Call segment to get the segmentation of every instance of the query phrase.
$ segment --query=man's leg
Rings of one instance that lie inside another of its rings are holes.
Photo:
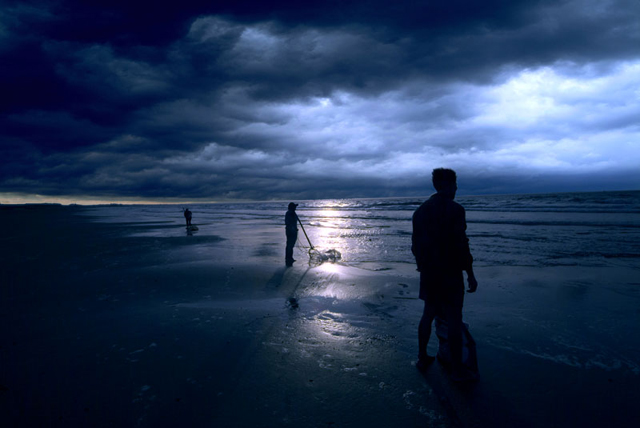
[[[448,327],[448,340],[451,357],[452,369],[454,380],[465,380],[465,371],[462,359],[462,348],[463,344],[462,335],[462,312],[464,296],[464,283],[454,280],[452,283],[453,294],[449,296],[444,306],[445,315]]]
[[[434,279],[433,275],[423,271],[420,274],[420,290],[419,297],[425,301],[423,314],[418,327],[418,345],[419,349],[417,367],[420,371],[424,371],[430,363],[434,361],[436,357],[428,356],[427,351],[428,343],[430,339],[433,320],[437,314],[437,309],[440,304],[438,295],[434,291],[434,282],[437,286],[438,279]]]
[[[448,340],[452,363],[453,372],[460,370],[462,367],[462,306],[451,304],[445,305],[445,312],[448,330]]]
[[[289,263],[294,261],[293,256],[293,249],[297,240],[297,233],[287,233],[287,241],[285,253],[285,260]]]
[[[423,314],[418,327],[419,354],[419,358],[427,357],[427,347],[431,334],[431,328],[433,321],[437,314],[440,303],[440,297],[436,291],[440,280],[433,272],[420,271],[420,285],[419,298],[424,301],[424,305]]]
[[[424,302],[425,303],[422,317],[419,324],[418,330],[419,352],[419,360],[428,360],[427,347],[431,334],[431,329],[432,323],[436,315],[436,307],[429,302],[430,299]]]

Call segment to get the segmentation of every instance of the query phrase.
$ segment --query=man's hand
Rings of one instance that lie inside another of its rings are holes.
[[[472,293],[476,291],[478,286],[478,283],[474,275],[468,275],[468,279],[467,277],[468,283],[468,287],[467,292]]]

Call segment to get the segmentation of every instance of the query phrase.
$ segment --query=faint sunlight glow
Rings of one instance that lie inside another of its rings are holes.
[[[477,103],[477,110],[481,113],[472,121],[479,125],[496,125],[512,128],[520,128],[539,125],[544,121],[558,122],[564,120],[573,120],[583,114],[585,106],[592,105],[590,115],[610,114],[612,109],[625,109],[636,103],[640,89],[640,62],[622,64],[609,74],[593,76],[586,71],[577,76],[563,74],[562,71],[549,67],[523,71],[503,84],[493,88],[483,95],[483,101]]]
[[[189,200],[177,198],[165,198],[151,199],[140,197],[126,197],[100,198],[84,196],[43,195],[35,194],[26,194],[7,192],[2,192],[0,195],[0,205],[44,204],[75,205],[106,205],[110,204],[133,205],[146,204],[144,205],[161,204],[211,203],[211,200],[201,201]]]

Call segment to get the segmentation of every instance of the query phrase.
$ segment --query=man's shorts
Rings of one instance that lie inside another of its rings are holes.
[[[429,303],[436,304],[440,304],[450,306],[457,306],[462,307],[464,298],[464,280],[462,271],[445,272],[432,270],[429,270],[420,272],[420,287],[419,298]]]

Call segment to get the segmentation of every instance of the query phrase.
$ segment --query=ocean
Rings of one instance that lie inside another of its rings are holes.
[[[508,195],[459,196],[455,200],[465,207],[467,215],[467,232],[476,266],[626,266],[640,269],[640,191],[621,191],[615,192],[567,193]],[[297,201],[297,212],[308,238],[300,231],[297,252],[304,254],[310,243],[319,250],[335,249],[342,254],[342,263],[360,267],[390,263],[415,263],[411,251],[411,218],[413,211],[428,197],[416,198],[354,199]],[[279,245],[284,246],[284,214],[289,201],[270,202],[193,204],[188,206],[194,214],[193,223],[199,227],[198,236],[214,235],[227,240],[229,244],[245,245],[255,253],[281,258]],[[181,205],[129,205],[125,206],[97,206],[87,209],[83,214],[94,216],[97,221],[122,223],[131,222],[139,225],[131,229],[130,237],[174,237],[186,235]]]

